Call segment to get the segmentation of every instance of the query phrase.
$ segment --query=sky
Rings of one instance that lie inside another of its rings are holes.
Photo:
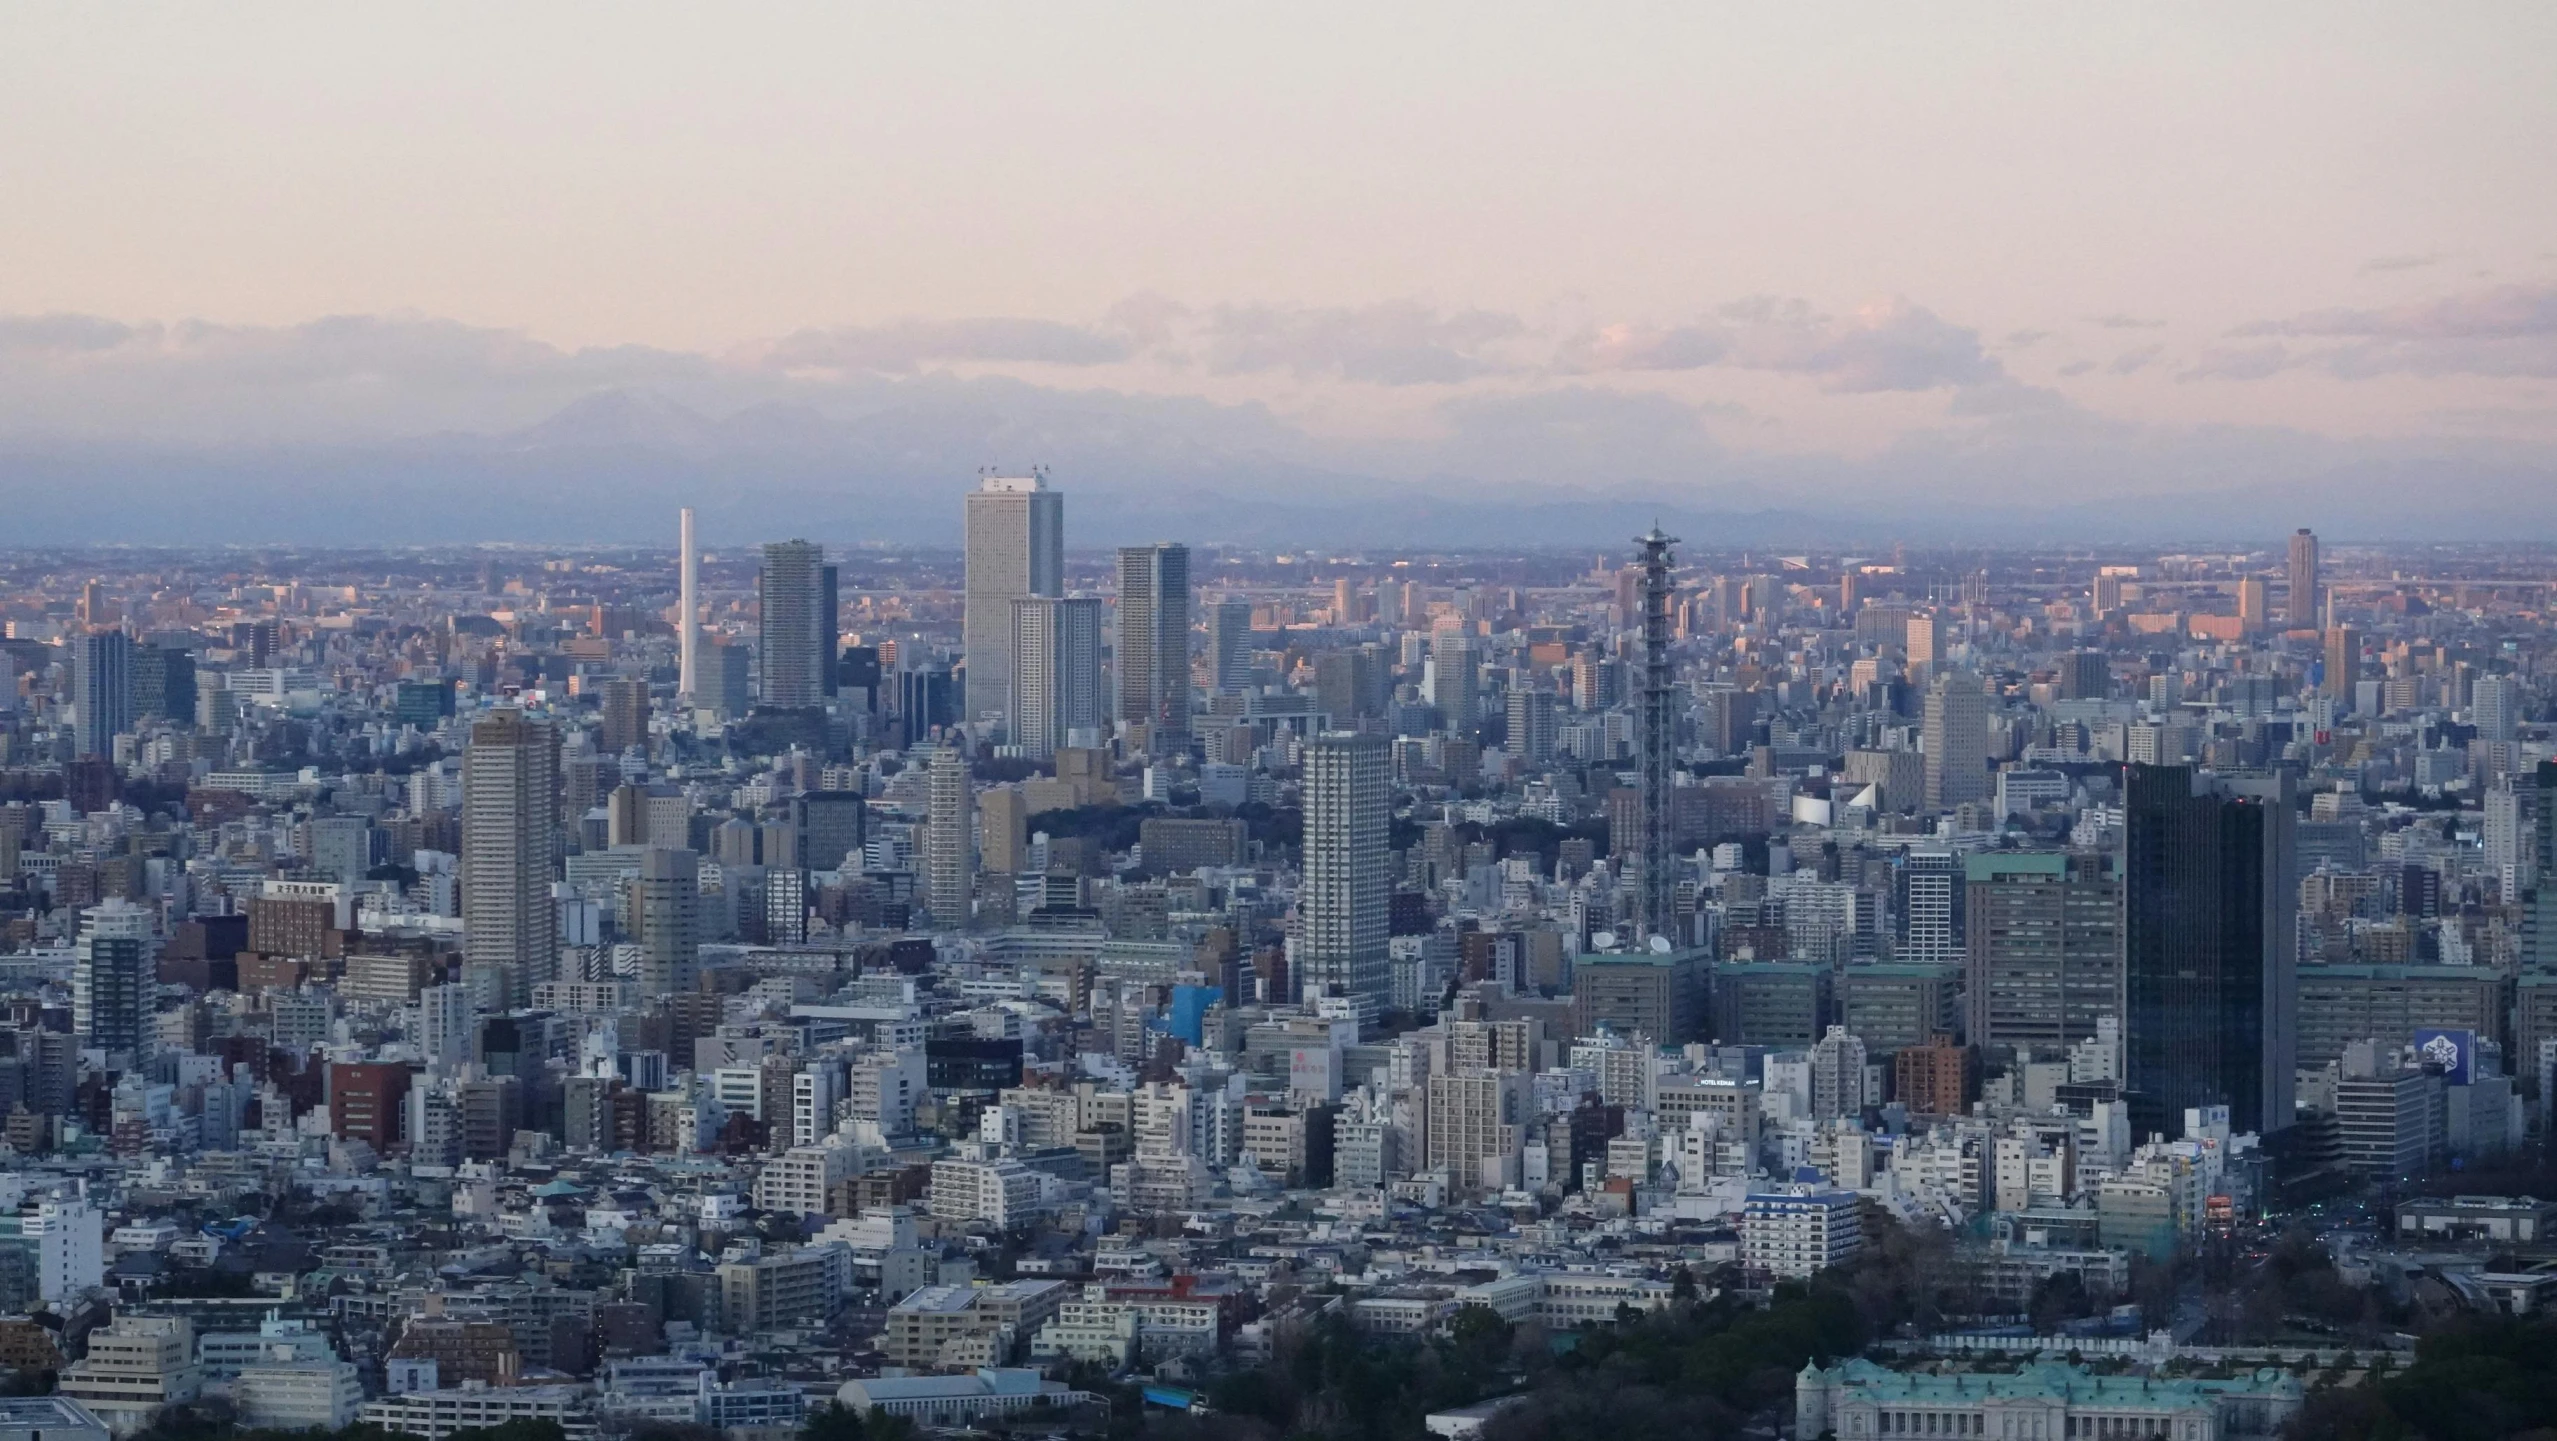
[[[2290,507],[2369,514],[2381,488],[2415,486],[2474,525],[2557,496],[2557,6],[2467,5],[916,5],[288,7],[13,5],[0,24],[0,510],[46,513],[66,455],[140,499],[248,454],[276,459],[273,501],[466,437],[670,456],[833,455],[849,485],[1042,462],[1094,492],[1172,486],[1239,494],[1318,480],[1459,499],[1615,485],[1702,507],[2000,504],[2279,493]],[[752,493],[756,467],[730,464],[722,483]]]

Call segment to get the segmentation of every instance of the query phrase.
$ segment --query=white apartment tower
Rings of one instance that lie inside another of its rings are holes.
[[[693,507],[683,507],[679,513],[679,617],[677,623],[679,647],[679,693],[691,700],[700,696],[698,662],[699,638],[698,548]]]
[[[1047,760],[1079,730],[1097,731],[1103,720],[1101,660],[1102,604],[1098,597],[1023,597],[1012,602],[1012,661],[1014,706],[1010,718],[1010,737],[1030,759]]]
[[[1383,736],[1328,731],[1304,747],[1303,865],[1298,899],[1300,934],[1295,967],[1307,998],[1331,992],[1351,998],[1365,1020],[1390,1003],[1391,979],[1388,953],[1390,900],[1387,870],[1391,808],[1390,745]]]
[[[942,748],[931,760],[927,786],[928,811],[923,840],[924,900],[936,925],[963,929],[970,920],[973,883],[973,796],[966,755],[955,748]]]

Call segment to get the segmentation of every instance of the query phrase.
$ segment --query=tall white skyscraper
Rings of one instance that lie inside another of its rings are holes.
[[[466,978],[501,1005],[528,1005],[531,984],[552,978],[557,966],[557,921],[551,896],[557,844],[558,745],[551,728],[517,710],[500,709],[474,724],[463,759],[460,876]]]
[[[1299,945],[1294,965],[1306,998],[1333,992],[1351,999],[1368,1019],[1390,1002],[1391,976],[1388,956],[1390,896],[1387,868],[1391,814],[1390,745],[1384,736],[1335,731],[1317,736],[1303,748],[1303,861],[1298,899]]]
[[[1011,739],[1032,759],[1048,759],[1079,730],[1097,731],[1103,720],[1101,660],[1102,603],[1097,597],[1024,597],[1013,602],[1012,660],[1014,705],[1010,726]]]
[[[679,565],[679,692],[691,703],[696,703],[700,694],[698,661],[699,639],[698,549],[693,508],[684,506],[679,513],[679,543],[681,550]]]
[[[965,501],[963,646],[967,669],[965,718],[1009,713],[1011,705],[1011,602],[1029,596],[1055,597],[1063,595],[1062,494],[1049,488],[1044,476],[985,477]]]
[[[1191,599],[1188,550],[1183,544],[1167,543],[1119,549],[1118,556],[1118,637],[1114,655],[1118,696],[1115,719],[1122,726],[1142,724],[1149,728],[1149,749],[1159,754],[1182,747],[1189,733],[1191,677],[1189,657]]]
[[[1987,737],[1986,701],[1977,677],[1959,670],[1940,673],[1926,694],[1922,726],[1926,803],[1934,810],[1989,798],[1992,783],[1986,767]]]
[[[966,756],[954,747],[944,747],[931,760],[927,788],[928,810],[923,839],[924,902],[936,925],[961,929],[969,924],[974,877],[972,788]]]

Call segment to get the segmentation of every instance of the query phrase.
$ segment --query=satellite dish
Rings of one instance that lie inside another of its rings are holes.
[[[1591,937],[1592,948],[1601,951],[1611,950],[1616,947],[1618,939],[1613,931],[1599,931]]]
[[[1650,938],[1649,947],[1654,954],[1669,954],[1673,948],[1672,943],[1668,937],[1656,935]]]

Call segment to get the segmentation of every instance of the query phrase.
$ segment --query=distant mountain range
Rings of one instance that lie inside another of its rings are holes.
[[[1655,520],[1697,545],[1830,547],[1890,543],[2260,543],[2304,523],[2337,540],[2557,541],[2557,473],[2545,453],[2510,446],[2358,445],[2250,433],[2109,444],[2088,436],[2036,444],[1903,449],[1859,460],[1737,454],[1685,435],[1644,447],[1598,443],[1583,464],[1567,431],[1365,447],[1318,440],[1260,407],[1042,388],[1011,381],[921,381],[878,387],[839,409],[769,402],[713,418],[653,392],[618,389],[589,394],[533,425],[499,435],[452,432],[377,442],[243,446],[0,441],[0,544],[270,542],[671,541],[675,508],[695,504],[710,541],[803,534],[831,542],[948,543],[958,539],[960,500],[980,466],[1047,464],[1069,498],[1070,545],[1175,537],[1202,543],[1432,546],[1616,546]]]

